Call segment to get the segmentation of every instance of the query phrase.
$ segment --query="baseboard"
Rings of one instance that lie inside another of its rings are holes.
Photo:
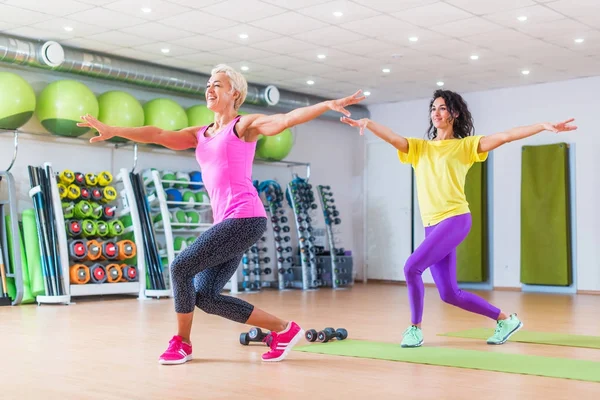
[[[520,287],[494,287],[493,290],[498,291],[503,291],[516,292],[520,292],[522,291]]]
[[[600,291],[596,290],[577,290],[577,294],[592,295],[600,295]]]
[[[406,281],[399,281],[376,279],[370,279],[366,282],[368,283],[383,284],[387,285],[406,286]],[[497,291],[514,292],[522,292],[522,289],[519,287],[505,287],[499,286],[501,287],[495,287],[491,290]],[[578,290],[576,294],[589,295],[600,295],[600,290]],[[435,288],[436,287],[434,283],[424,283],[425,287]]]
[[[384,284],[389,285],[406,286],[406,281],[397,281],[377,279],[369,279],[366,283]],[[493,290],[500,291],[515,291],[520,292],[522,288],[518,287],[494,287]],[[424,287],[432,288],[436,287],[434,283],[424,283]]]
[[[383,280],[381,280],[383,279],[368,279],[367,283],[386,284],[391,285],[406,286],[406,282],[404,281]]]

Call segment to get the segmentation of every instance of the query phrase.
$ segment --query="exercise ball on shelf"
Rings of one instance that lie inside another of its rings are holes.
[[[9,72],[0,72],[0,129],[15,130],[26,124],[30,119],[35,111],[36,103],[36,96],[32,87],[27,81],[17,74]]]
[[[291,130],[287,129],[274,136],[263,136],[258,139],[255,156],[257,158],[269,161],[280,161],[287,157],[293,146],[294,142],[294,138]]]
[[[194,105],[196,106],[189,107],[186,111],[189,126],[205,126],[209,125],[214,122],[214,112],[209,109],[204,105]]]
[[[142,106],[138,100],[130,94],[122,91],[115,90],[104,93],[98,97],[99,111],[98,120],[108,125],[124,127],[138,127],[144,125],[144,111]],[[120,137],[115,137],[107,140],[111,142],[125,142],[128,140]]]
[[[89,114],[96,118],[98,117],[99,107],[97,98],[94,94],[87,86],[80,82],[73,80],[59,80],[49,84],[43,89],[39,95],[36,108],[36,115],[43,127],[52,134],[60,136],[77,137],[83,135],[91,129],[84,127],[78,127],[77,123],[81,122],[81,115]]]
[[[183,107],[173,100],[165,98],[156,98],[144,104],[143,108],[145,119],[144,125],[149,126],[155,126],[163,129],[164,130],[176,131],[188,127],[188,117]]]

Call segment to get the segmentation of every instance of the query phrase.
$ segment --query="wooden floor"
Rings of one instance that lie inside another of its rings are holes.
[[[0,399],[7,399],[167,399],[246,399],[263,398],[286,399],[510,399],[600,399],[600,384],[559,379],[386,361],[340,357],[294,352],[282,363],[261,363],[260,356],[266,349],[265,345],[241,346],[238,341],[239,334],[248,327],[197,311],[192,335],[195,361],[179,366],[161,366],[156,361],[174,332],[175,317],[171,300],[138,301],[134,298],[75,299],[77,304],[66,306],[39,306],[0,307]],[[346,327],[350,338],[398,343],[409,321],[409,311],[405,286],[357,283],[351,290],[340,291],[288,292],[266,291],[260,294],[243,294],[239,296],[281,317],[298,321],[303,328]],[[517,312],[529,330],[558,331],[577,334],[600,335],[600,295],[574,295],[526,294],[518,292],[481,292],[483,296],[508,312]],[[434,288],[427,288],[424,327],[426,346],[448,346],[489,351],[534,354],[600,361],[600,351],[510,342],[502,346],[487,346],[485,342],[435,336],[446,331],[493,325],[486,319],[442,304]]]

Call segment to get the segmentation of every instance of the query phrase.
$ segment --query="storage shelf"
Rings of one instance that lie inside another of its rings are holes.
[[[179,185],[192,186],[199,186],[202,188],[198,189],[189,189],[187,190],[196,191],[201,191],[204,186],[203,182],[182,181],[178,180],[165,180],[161,179],[161,183],[175,184]]]
[[[180,234],[199,234],[211,228],[213,223],[189,223],[175,222],[171,220],[173,208],[168,206],[178,206],[182,208],[187,208],[187,211],[208,211],[212,208],[210,202],[195,203],[179,201],[168,201],[165,190],[161,190],[164,183],[196,185],[203,186],[201,182],[182,181],[172,180],[163,180],[158,170],[152,170],[150,174],[152,178],[145,181],[144,185],[147,187],[152,183],[156,189],[153,194],[147,196],[149,203],[151,203],[151,210],[156,211],[162,216],[162,220],[154,223],[154,229],[156,233],[164,235],[165,243],[165,248],[160,251],[160,257],[167,257],[168,267],[169,269],[175,257],[181,251],[175,251],[174,246],[174,237]],[[228,283],[231,293],[238,293],[238,287],[237,274],[234,274],[232,278]],[[198,191],[202,189],[195,189],[191,191]],[[197,210],[196,207],[202,208]]]
[[[96,284],[90,283],[81,285],[75,284],[70,284],[70,292],[71,296],[105,295],[118,294],[138,294],[140,287],[139,282],[119,282],[115,283],[108,283]],[[148,290],[146,290],[146,294],[148,297]]]

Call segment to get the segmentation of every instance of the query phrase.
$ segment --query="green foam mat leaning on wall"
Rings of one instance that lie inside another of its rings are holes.
[[[465,183],[465,193],[471,213],[472,219],[472,226],[470,231],[466,238],[457,248],[457,278],[458,282],[473,282],[478,283],[486,281],[488,276],[488,244],[487,240],[488,236],[487,195],[487,169],[488,161],[474,163],[467,175]]]
[[[566,143],[522,147],[521,202],[521,245],[520,252],[521,282],[525,284],[538,285],[569,286],[572,282],[570,232],[568,146]]]

